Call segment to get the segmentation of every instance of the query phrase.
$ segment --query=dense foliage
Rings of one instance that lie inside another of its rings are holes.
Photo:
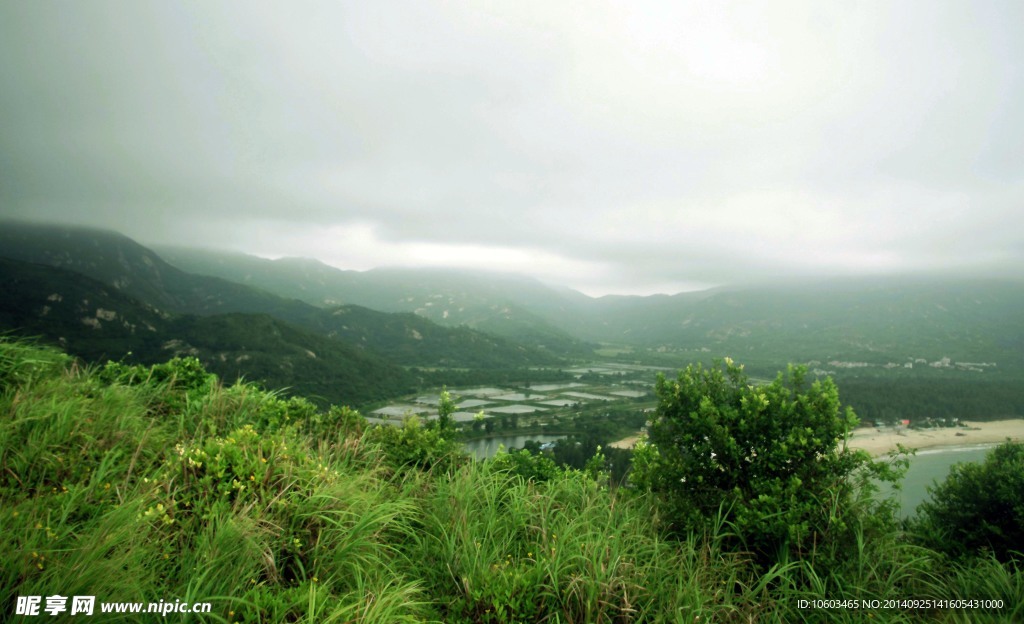
[[[769,384],[753,385],[740,366],[727,359],[715,367],[690,366],[671,382],[660,375],[655,388],[660,402],[649,432],[650,444],[640,446],[633,481],[659,494],[667,517],[677,532],[707,532],[724,517],[735,531],[737,538],[763,561],[785,560],[789,556],[803,557],[816,549],[842,549],[857,513],[870,518],[884,513],[884,509],[864,509],[853,503],[859,487],[867,487],[867,475],[885,474],[884,466],[874,464],[866,452],[849,450],[841,442],[858,422],[851,409],[841,410],[837,389],[830,379],[808,382],[804,368],[791,367]]]
[[[914,526],[927,544],[954,557],[965,557],[985,550],[993,553],[999,560],[1024,559],[1024,444],[1007,442],[990,451],[983,463],[965,463],[954,466],[945,481],[929,489],[930,498],[919,507],[917,519]]]
[[[0,583],[5,590],[0,618],[12,618],[16,596],[94,595],[98,602],[172,600],[212,603],[214,612],[203,616],[172,614],[163,620],[185,622],[445,622],[468,623],[557,622],[780,622],[943,621],[1004,622],[1024,619],[1024,585],[1019,567],[987,557],[955,564],[936,552],[907,543],[898,528],[870,539],[855,525],[841,566],[822,565],[807,557],[761,569],[732,545],[728,526],[712,526],[707,534],[670,540],[659,500],[636,488],[609,488],[600,455],[580,470],[558,468],[547,456],[519,451],[481,462],[468,461],[442,425],[411,420],[404,427],[373,427],[352,410],[336,407],[323,412],[304,399],[282,397],[243,383],[225,387],[190,358],[151,367],[82,368],[64,354],[0,340]],[[1000,601],[1003,606],[972,610],[910,607],[853,611],[800,608],[800,600],[975,598]],[[122,615],[118,621],[150,622],[152,615]]]

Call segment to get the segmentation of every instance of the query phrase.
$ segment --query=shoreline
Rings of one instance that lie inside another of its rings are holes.
[[[1019,418],[981,422],[977,421],[962,421],[963,426],[929,429],[906,429],[900,428],[879,430],[871,427],[864,427],[854,430],[847,442],[849,447],[869,451],[874,457],[883,456],[896,449],[897,444],[901,444],[908,448],[920,450],[948,447],[987,445],[997,445],[1009,439],[1016,442],[1024,441],[1024,419]]]
[[[873,427],[862,427],[854,430],[847,440],[848,447],[867,451],[875,457],[883,456],[896,449],[897,445],[901,444],[907,448],[920,450],[947,447],[986,445],[997,445],[1009,439],[1016,442],[1024,441],[1024,418],[1016,418],[981,422],[977,421],[961,421],[963,426],[929,429],[888,428],[880,430]],[[607,446],[631,450],[640,436],[634,435],[611,443]]]

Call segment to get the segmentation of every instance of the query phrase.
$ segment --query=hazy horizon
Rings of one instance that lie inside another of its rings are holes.
[[[96,1],[87,3],[3,3],[0,9],[0,215],[115,229],[143,243],[223,248],[265,257],[308,256],[342,269],[365,270],[380,266],[459,267],[519,273],[593,295],[672,293],[743,281],[851,275],[950,274],[1011,277],[1024,265],[1024,43],[1015,30],[1024,20],[1024,4],[1010,2],[859,4],[784,2],[756,8],[743,3],[463,3],[325,2],[224,4]]]
[[[628,297],[669,296],[686,293],[735,288],[804,286],[836,284],[847,284],[853,281],[869,280],[880,283],[903,280],[958,279],[1005,281],[1009,283],[1024,282],[1024,274],[1017,272],[1002,274],[981,274],[955,270],[932,270],[878,274],[862,273],[786,275],[748,279],[739,278],[731,281],[683,290],[661,291],[594,293],[578,289],[558,280],[544,279],[532,274],[486,267],[446,266],[384,265],[362,269],[354,269],[336,266],[309,255],[292,255],[266,256],[223,247],[182,243],[163,243],[146,241],[128,237],[138,243],[160,255],[163,250],[186,251],[192,250],[203,253],[234,255],[268,261],[287,260],[314,261],[335,269],[360,273],[378,271],[403,270],[474,276],[500,276],[504,278],[534,280],[550,288],[559,289],[565,288],[594,299],[605,297]],[[40,226],[49,226],[77,228],[105,233],[125,234],[114,228],[110,228],[72,223],[18,218],[8,222]],[[163,258],[173,265],[173,259]],[[4,218],[0,217],[0,225],[4,224]]]

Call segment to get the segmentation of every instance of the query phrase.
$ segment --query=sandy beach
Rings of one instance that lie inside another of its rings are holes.
[[[876,456],[884,455],[893,450],[900,444],[913,449],[922,449],[946,446],[962,446],[982,444],[997,444],[1009,439],[1016,441],[1024,441],[1024,419],[1009,419],[984,422],[962,422],[965,426],[933,429],[923,429],[887,428],[880,430],[873,428],[860,428],[855,430],[849,441],[850,447],[866,450]],[[632,448],[640,436],[631,436],[608,445],[615,448]]]
[[[640,436],[638,435],[634,435],[608,444],[608,446],[613,448],[628,449],[632,449],[638,440]]]
[[[965,426],[931,429],[890,429],[860,428],[855,430],[848,443],[851,447],[866,450],[877,457],[896,449],[897,443],[917,450],[946,446],[960,446],[984,444],[997,444],[1009,439],[1016,441],[1024,441],[1024,419],[1009,419],[1004,420],[981,422],[961,422]]]

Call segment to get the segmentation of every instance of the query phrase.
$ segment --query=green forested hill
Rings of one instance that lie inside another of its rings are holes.
[[[787,284],[735,287],[658,298],[601,301],[594,322],[579,325],[588,336],[603,335],[606,340],[650,347],[660,346],[723,349],[797,361],[806,359],[888,361],[905,362],[907,357],[937,360],[945,355],[957,360],[979,362],[999,359],[1005,367],[1020,368],[1024,363],[1024,323],[1020,311],[1024,305],[1024,282],[915,277],[893,278],[880,277],[869,279],[840,278]]]
[[[327,310],[330,319],[321,326],[329,335],[343,338],[357,345],[370,345],[376,351],[396,362],[422,366],[464,368],[510,368],[542,364],[551,365],[559,363],[560,359],[545,351],[515,343],[509,340],[465,327],[444,328],[413,313],[383,313],[360,306],[346,305]]]
[[[843,386],[843,400],[854,407],[862,418],[887,420],[950,417],[981,419],[1024,415],[1024,287],[1020,282],[926,277],[852,279],[850,278],[728,288],[638,300],[634,298],[609,298],[598,302],[604,309],[578,324],[586,337],[604,335],[607,342],[630,345],[634,356],[678,367],[691,361],[730,356],[744,362],[752,373],[768,376],[787,363],[805,363],[817,376],[831,375]]]
[[[101,362],[107,359],[144,363],[162,362],[174,356],[195,355],[211,370],[229,381],[241,377],[299,393],[327,403],[358,405],[415,390],[415,380],[402,368],[366,351],[287,323],[265,314],[171,315],[141,303],[108,286],[74,272],[58,268],[0,259],[0,328],[24,335],[37,335],[88,361]]]
[[[171,321],[170,314],[139,302],[114,288],[70,270],[0,258],[0,328],[42,336],[60,345],[70,353],[91,361],[122,358],[128,350],[144,353],[159,351],[162,339]]]
[[[547,365],[559,361],[550,351],[519,345],[504,339],[464,328],[441,327],[424,318],[411,315],[391,315],[353,308],[326,310],[295,299],[288,299],[254,287],[211,276],[188,273],[168,264],[152,251],[119,234],[101,230],[7,222],[0,229],[0,257],[53,266],[83,274],[142,303],[173,313],[203,315],[233,313],[266,314],[323,335],[349,339],[354,346],[371,354],[380,354],[402,365],[428,367],[508,368],[516,366]]]
[[[996,363],[998,372],[1024,371],[1024,282],[933,276],[809,279],[786,282],[739,285],[673,295],[588,297],[567,289],[552,288],[524,278],[438,270],[379,269],[365,272],[340,271],[310,260],[263,260],[249,256],[179,249],[170,251],[174,260],[197,271],[242,277],[276,292],[322,304],[335,298],[383,310],[406,310],[442,322],[463,322],[495,333],[510,332],[526,335],[535,330],[531,343],[543,342],[551,327],[582,341],[630,346],[636,352],[683,364],[701,357],[732,355],[770,371],[789,362],[821,362],[820,369],[838,370],[828,362],[865,362],[875,365],[931,364],[947,357],[953,362]]]
[[[201,316],[187,315],[175,319],[170,330],[181,342],[174,347],[175,352],[195,355],[222,378],[233,381],[240,378],[272,381],[274,387],[285,387],[292,393],[305,396],[321,403],[357,405],[401,395],[417,389],[417,380],[403,368],[376,355],[342,341],[324,337],[266,315],[232,313],[223,315]]]
[[[441,269],[417,269],[385,268],[362,272],[339,270],[312,259],[288,258],[269,260],[244,254],[179,247],[155,247],[161,256],[173,265],[196,274],[214,276],[259,287],[279,295],[298,299],[317,306],[331,307],[341,304],[353,304],[387,312],[410,312],[446,327],[467,326],[557,355],[588,356],[594,347],[574,336],[572,324],[559,325],[551,320],[569,320],[577,314],[579,305],[590,298],[568,289],[556,289],[522,276]]]

